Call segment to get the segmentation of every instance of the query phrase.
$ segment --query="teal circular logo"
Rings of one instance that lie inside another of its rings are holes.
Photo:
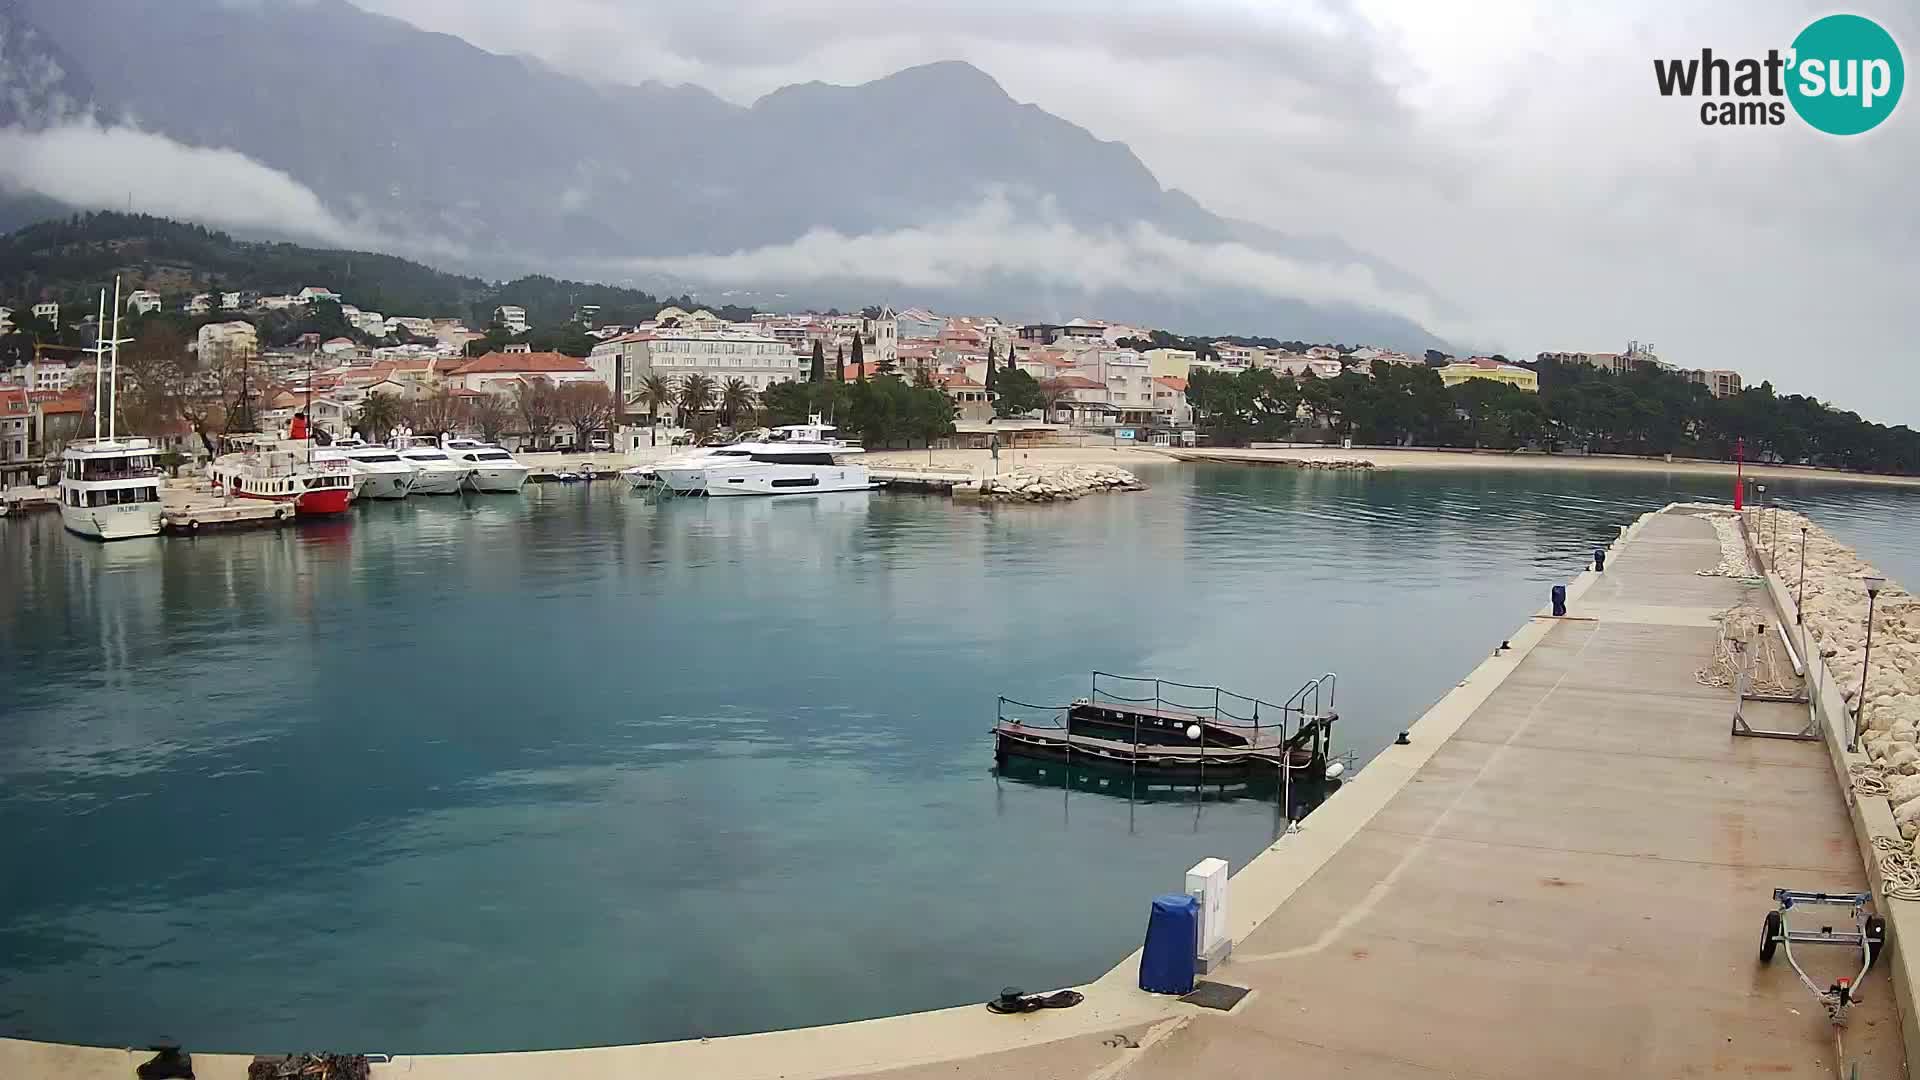
[[[1805,28],[1794,40],[1786,94],[1798,115],[1814,128],[1832,135],[1856,135],[1874,128],[1892,114],[1904,86],[1904,67],[1897,43],[1883,28],[1870,19],[1850,14],[1837,14],[1819,19]]]

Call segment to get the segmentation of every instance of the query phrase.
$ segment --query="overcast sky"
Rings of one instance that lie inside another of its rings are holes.
[[[1812,393],[1882,421],[1920,424],[1920,101],[1907,101],[1875,132],[1846,140],[1801,126],[1718,129],[1700,125],[1695,104],[1657,96],[1650,61],[1713,49],[1724,56],[1762,55],[1832,8],[1817,0],[1717,0],[1711,3],[1326,0],[1309,4],[1080,0],[893,3],[880,0],[541,0],[356,0],[365,6],[500,52],[529,53],[565,70],[611,80],[693,82],[741,104],[792,81],[860,82],[932,59],[965,59],[994,75],[1011,94],[1132,147],[1166,186],[1187,190],[1211,209],[1292,231],[1326,231],[1409,268],[1465,314],[1476,339],[1518,356],[1546,349],[1615,350],[1637,337],[1680,366],[1732,367],[1784,390]],[[1920,23],[1911,0],[1861,0],[1848,8],[1886,25],[1914,62]]]

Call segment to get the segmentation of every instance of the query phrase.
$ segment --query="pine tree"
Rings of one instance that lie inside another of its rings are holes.
[[[809,382],[817,383],[825,381],[823,342],[816,338],[813,344]]]
[[[996,380],[996,370],[997,348],[996,344],[990,341],[986,360],[985,377],[984,381],[986,389],[991,391],[995,388]]]

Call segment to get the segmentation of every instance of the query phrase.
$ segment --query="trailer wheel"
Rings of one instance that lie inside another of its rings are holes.
[[[1760,963],[1770,963],[1775,954],[1777,945],[1784,935],[1782,914],[1777,910],[1768,912],[1763,923],[1763,938],[1759,952]]]
[[[186,524],[187,530],[190,532],[197,532],[199,527],[199,523],[197,519],[189,519]]]
[[[1886,925],[1883,917],[1875,915],[1867,917],[1865,925],[1865,946],[1867,954],[1867,966],[1870,967],[1883,951],[1886,935]]]

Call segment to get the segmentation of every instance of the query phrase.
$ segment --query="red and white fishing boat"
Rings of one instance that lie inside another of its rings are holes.
[[[314,444],[307,436],[304,417],[297,417],[290,438],[280,439],[262,435],[237,435],[228,437],[229,450],[209,465],[209,477],[215,485],[232,496],[288,503],[302,516],[336,514],[347,511],[358,482],[344,451]]]

